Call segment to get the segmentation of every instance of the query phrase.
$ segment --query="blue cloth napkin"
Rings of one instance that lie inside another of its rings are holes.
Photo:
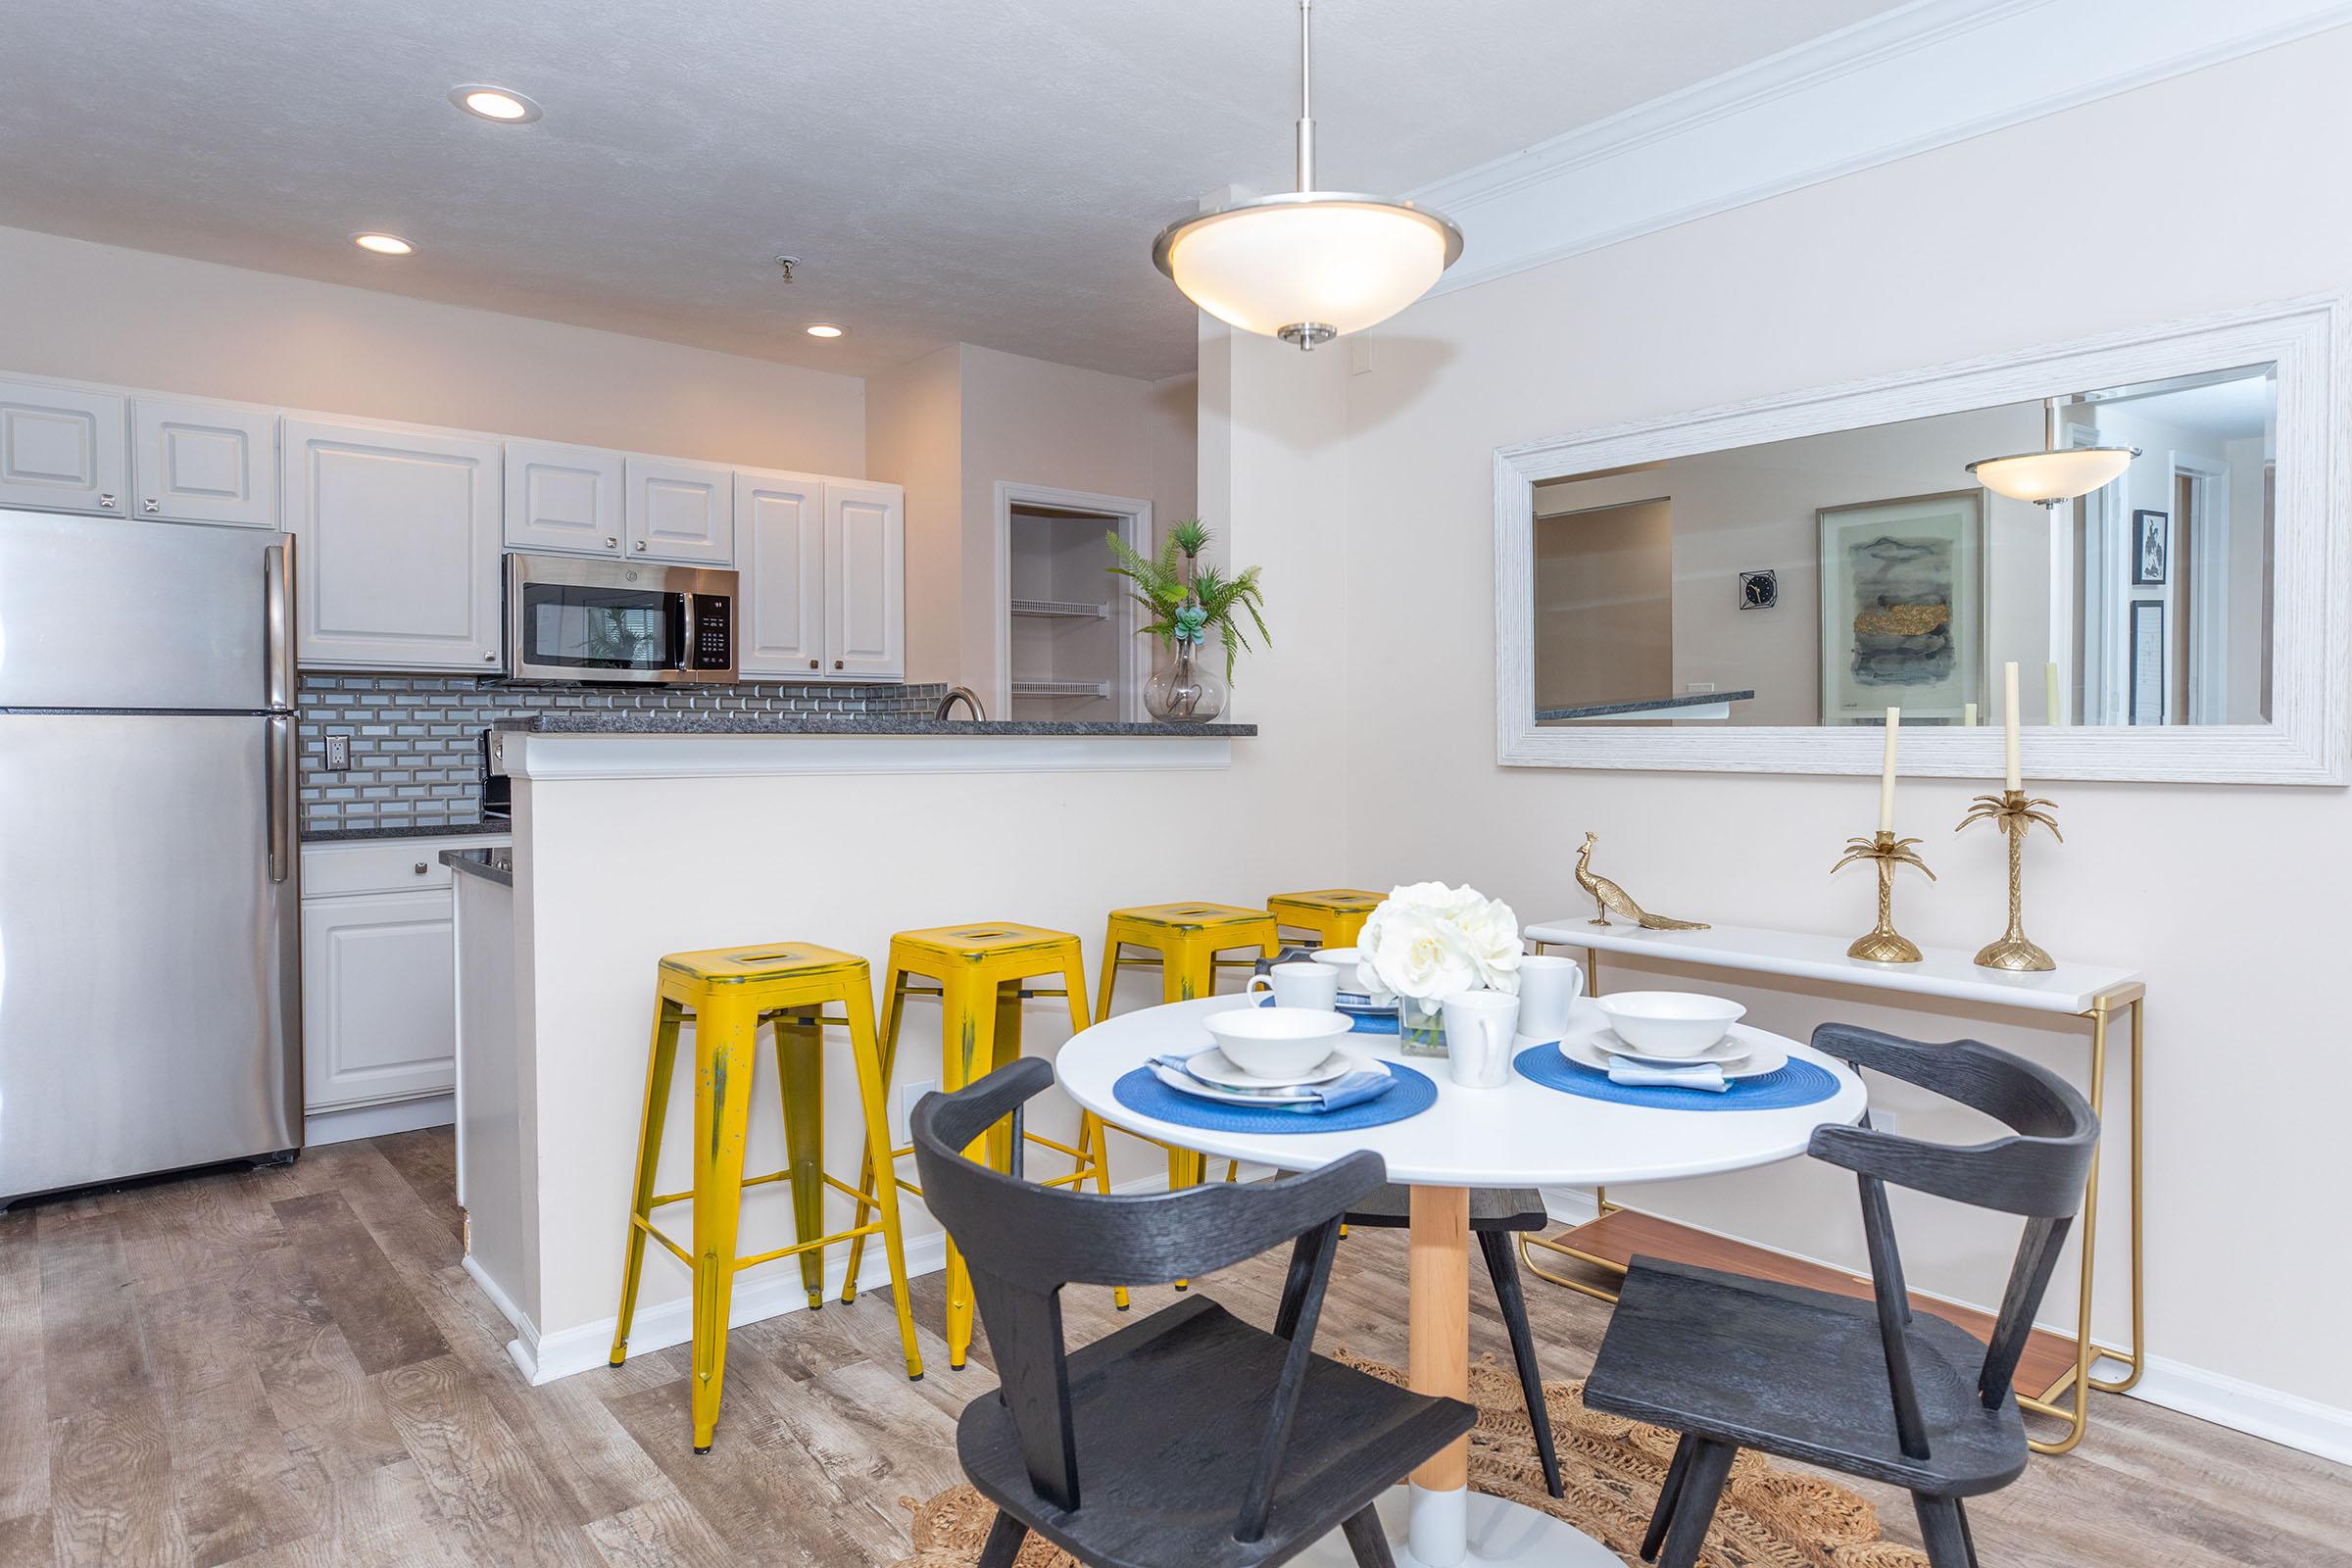
[[[1632,1087],[1667,1087],[1691,1089],[1714,1093],[1725,1093],[1730,1085],[1719,1064],[1710,1062],[1682,1067],[1658,1067],[1633,1061],[1613,1054],[1609,1058],[1608,1077],[1612,1083]]]
[[[1378,1099],[1396,1087],[1397,1079],[1379,1067],[1353,1073],[1327,1084],[1316,1086],[1288,1086],[1262,1091],[1232,1091],[1226,1086],[1205,1083],[1189,1072],[1186,1056],[1172,1054],[1153,1057],[1149,1064],[1159,1079],[1181,1093],[1186,1084],[1199,1084],[1227,1093],[1249,1093],[1251,1102],[1301,1114],[1321,1114]]]

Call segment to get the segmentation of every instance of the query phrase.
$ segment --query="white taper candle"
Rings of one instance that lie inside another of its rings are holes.
[[[2007,662],[2004,669],[2005,788],[2012,793],[2021,789],[2019,730],[2019,664],[2014,662]]]
[[[1900,708],[1890,707],[1885,710],[1884,756],[1879,823],[1879,831],[1886,834],[1892,831]]]

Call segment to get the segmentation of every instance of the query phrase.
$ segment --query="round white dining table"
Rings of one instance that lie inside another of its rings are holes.
[[[1242,1133],[1207,1130],[1139,1115],[1115,1099],[1118,1078],[1159,1054],[1200,1051],[1213,1043],[1201,1021],[1212,1013],[1248,1004],[1237,994],[1149,1007],[1110,1018],[1079,1033],[1061,1048],[1055,1062],[1059,1084],[1074,1101],[1115,1125],[1213,1155],[1289,1169],[1312,1169],[1363,1149],[1383,1155],[1391,1181],[1410,1187],[1407,1381],[1416,1393],[1468,1399],[1469,1189],[1622,1185],[1756,1167],[1803,1153],[1816,1127],[1860,1118],[1866,1091],[1851,1069],[1798,1042],[1769,1037],[1791,1055],[1820,1063],[1838,1079],[1831,1098],[1800,1107],[1748,1110],[1677,1110],[1615,1103],[1555,1091],[1515,1074],[1499,1089],[1455,1086],[1444,1060],[1402,1057],[1394,1037],[1355,1033],[1346,1043],[1360,1054],[1407,1063],[1434,1078],[1438,1099],[1425,1111],[1387,1125],[1348,1132]],[[1601,1544],[1545,1512],[1468,1490],[1466,1437],[1421,1465],[1380,1507],[1399,1568],[1454,1568],[1462,1563],[1619,1568],[1619,1559]],[[1353,1564],[1344,1539],[1336,1534],[1295,1560],[1318,1568]],[[1571,1019],[1570,1034],[1598,1031],[1605,1020],[1587,1000]]]

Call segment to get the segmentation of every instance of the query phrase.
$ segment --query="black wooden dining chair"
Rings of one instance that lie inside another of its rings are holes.
[[[1461,1401],[1416,1395],[1311,1352],[1343,1212],[1386,1181],[1380,1156],[1360,1151],[1309,1175],[1267,1183],[1202,1186],[1165,1194],[1114,1198],[1033,1186],[1018,1177],[1020,1108],[1054,1080],[1043,1060],[1013,1062],[956,1095],[927,1095],[910,1123],[927,1204],[965,1255],[1001,1388],[967,1405],[957,1425],[957,1455],[971,1484],[1000,1509],[979,1565],[1008,1568],[1031,1530],[1098,1568],[1245,1568],[1281,1563],[1336,1530],[1343,1531],[1360,1568],[1393,1568],[1373,1501],[1416,1466],[1470,1430],[1474,1412]],[[1289,1275],[1272,1332],[1247,1324],[1200,1294],[1065,1354],[1059,1298],[1064,1284],[1163,1283],[1206,1274],[1292,1241]],[[1002,1174],[958,1152],[1006,1116],[1013,1117],[1014,1171]]]
[[[1924,1088],[1990,1115],[2015,1133],[1968,1148],[1929,1144],[1859,1125],[1817,1128],[1808,1153],[1857,1173],[1874,1296],[1859,1299],[1644,1257],[1636,1257],[1584,1393],[1588,1406],[1682,1432],[1642,1553],[1672,1568],[1694,1564],[1739,1448],[1749,1447],[1909,1490],[1933,1568],[1976,1568],[1964,1498],[2007,1486],[2027,1465],[2030,1450],[2011,1383],[2094,1159],[2099,1122],[2080,1093],[2047,1068],[1976,1041],[1925,1045],[1847,1025],[1826,1024],[1811,1039],[1822,1053]],[[2025,1228],[1989,1344],[1910,1303],[1889,1213],[1886,1183],[2025,1218]]]
[[[1538,1457],[1548,1493],[1562,1498],[1564,1492],[1512,1238],[1515,1232],[1545,1230],[1551,1224],[1539,1193],[1532,1189],[1472,1189],[1470,1196],[1470,1228],[1481,1250],[1510,1343]],[[1351,1204],[1344,1218],[1348,1227],[1405,1229],[1409,1223],[1409,1188],[1392,1184]]]

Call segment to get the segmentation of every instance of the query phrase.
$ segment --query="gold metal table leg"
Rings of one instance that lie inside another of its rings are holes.
[[[2144,1370],[2144,1250],[2142,1167],[2143,1102],[2142,1095],[2145,993],[2131,1002],[2129,1141],[2130,1250],[2129,1271],[2131,1337],[2129,1353],[2094,1344],[2095,1355],[2122,1363],[2130,1369],[2121,1380],[2089,1379],[2089,1386],[2097,1391],[2122,1394],[2136,1386]]]

